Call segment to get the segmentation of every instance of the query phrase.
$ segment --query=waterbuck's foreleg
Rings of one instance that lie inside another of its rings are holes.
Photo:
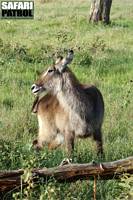
[[[54,139],[48,144],[48,148],[51,149],[55,149],[64,143],[64,136],[60,134],[56,134],[58,135],[54,138],[56,139]]]
[[[98,131],[97,129],[93,135],[93,139],[96,141],[97,151],[98,156],[99,154],[103,154],[103,147],[102,134],[101,130],[99,129]]]
[[[41,142],[41,145],[38,141],[38,139],[35,139],[32,143],[32,144],[34,148],[34,149],[39,150],[41,150],[43,148],[43,144]]]
[[[71,157],[71,155],[74,149],[74,141],[75,137],[74,132],[66,132],[65,137],[65,143],[67,152],[69,157]]]
[[[45,132],[40,130],[39,131],[37,139],[34,140],[32,144],[33,144],[34,149],[39,150],[41,150],[46,142],[47,141],[46,138],[47,134],[43,133]]]

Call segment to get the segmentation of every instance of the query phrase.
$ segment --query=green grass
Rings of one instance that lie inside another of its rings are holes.
[[[110,161],[133,155],[133,137],[132,133],[133,123],[133,108],[132,104],[133,94],[132,90],[133,86],[133,57],[133,4],[132,0],[118,0],[113,2],[111,14],[112,24],[108,26],[88,24],[87,19],[89,8],[88,0],[70,0],[66,1],[60,0],[50,2],[43,4],[35,3],[35,20],[1,20],[0,25],[0,112],[0,170],[37,167],[50,167],[58,165],[66,155],[64,149],[58,149],[54,151],[49,151],[45,148],[40,153],[36,153],[31,147],[33,138],[36,138],[38,126],[36,116],[31,115],[31,108],[34,97],[31,95],[30,88],[35,79],[37,78],[36,71],[41,70],[49,66],[52,62],[52,57],[53,53],[58,52],[64,54],[67,48],[75,48],[75,57],[73,62],[71,68],[77,76],[80,81],[86,83],[94,83],[101,91],[104,97],[105,105],[105,116],[103,128],[103,133],[105,156],[101,161]],[[49,199],[70,200],[79,199],[92,199],[93,189],[93,182],[80,181],[70,184],[66,183],[62,184],[56,183],[55,180],[50,180],[45,184],[36,185],[28,190],[28,195],[24,189],[25,195],[24,199],[38,199],[42,200]],[[76,144],[74,155],[74,161],[79,163],[90,162],[93,160],[100,161],[96,156],[95,143],[88,139],[86,140],[78,140]],[[117,198],[123,190],[119,185],[119,181],[112,180],[108,181],[98,181],[97,190],[97,200],[112,200]],[[13,197],[10,191],[5,197],[11,199],[20,199],[22,193],[13,193]]]

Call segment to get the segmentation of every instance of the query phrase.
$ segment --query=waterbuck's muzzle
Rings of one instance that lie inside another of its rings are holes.
[[[34,83],[31,87],[31,89],[32,93],[36,95],[44,90],[45,89],[41,86],[39,86],[35,84]]]

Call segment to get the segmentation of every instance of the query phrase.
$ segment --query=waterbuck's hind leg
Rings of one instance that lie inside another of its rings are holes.
[[[93,135],[93,138],[96,143],[97,151],[97,155],[102,155],[103,153],[103,147],[102,134],[101,130],[99,129],[98,131],[97,129]]]
[[[68,155],[69,159],[70,158],[74,149],[74,142],[75,136],[73,132],[67,132],[65,135],[65,142],[66,148]]]

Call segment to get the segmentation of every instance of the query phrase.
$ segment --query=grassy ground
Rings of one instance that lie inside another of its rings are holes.
[[[105,118],[103,128],[103,137],[104,141],[105,157],[102,161],[110,161],[133,155],[133,137],[132,133],[133,123],[133,107],[131,101],[133,97],[132,89],[133,85],[133,4],[132,0],[122,0],[113,1],[111,16],[112,24],[106,27],[101,24],[97,25],[92,25],[87,22],[87,17],[89,9],[89,3],[85,0],[73,0],[63,1],[59,0],[43,4],[36,2],[35,7],[35,20],[1,20],[0,25],[0,112],[0,170],[37,167],[51,167],[59,164],[66,155],[64,149],[58,149],[54,151],[49,151],[46,149],[37,154],[31,147],[32,140],[37,136],[37,121],[36,116],[32,116],[30,111],[34,97],[31,95],[30,88],[32,84],[37,77],[36,70],[45,69],[52,61],[52,54],[56,52],[64,53],[67,48],[75,48],[75,58],[71,68],[82,82],[87,83],[94,83],[101,91],[104,97],[105,103]],[[89,186],[86,181],[69,184],[59,184],[52,180],[45,185],[36,186],[19,193],[13,193],[13,197],[10,192],[5,195],[4,199],[31,199],[50,200],[61,199],[69,200],[92,199],[92,183],[90,180]],[[90,162],[94,160],[98,161],[95,150],[95,144],[90,140],[77,140],[74,156],[74,162]],[[111,200],[116,199],[123,191],[118,181],[111,180],[109,181],[99,181],[97,187],[97,200]]]

